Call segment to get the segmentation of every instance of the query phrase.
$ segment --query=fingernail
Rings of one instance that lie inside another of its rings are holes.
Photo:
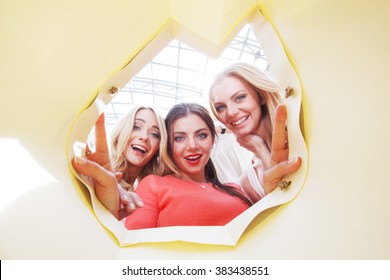
[[[299,158],[300,157],[295,157],[293,158],[288,160],[288,164],[293,164],[297,162]]]
[[[86,160],[84,158],[77,156],[75,158],[75,162],[80,165],[85,165],[86,164]]]
[[[144,205],[142,201],[137,201],[138,206],[140,207],[144,207]]]
[[[136,207],[134,203],[130,203],[130,208],[134,210],[135,208],[136,210]]]

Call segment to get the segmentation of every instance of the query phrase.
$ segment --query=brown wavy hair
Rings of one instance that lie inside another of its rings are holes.
[[[207,109],[201,105],[196,103],[180,103],[173,106],[168,113],[165,120],[165,125],[167,130],[168,142],[167,148],[168,152],[169,159],[163,161],[167,168],[171,170],[174,174],[180,175],[180,171],[175,164],[172,156],[173,148],[173,125],[177,120],[192,114],[196,115],[204,121],[211,132],[212,138],[214,142],[217,135],[214,123]],[[234,187],[224,184],[219,181],[217,173],[211,158],[210,157],[204,169],[206,181],[211,183],[217,189],[230,195],[238,197],[243,201],[250,207],[252,203],[248,198],[248,197],[238,191]]]

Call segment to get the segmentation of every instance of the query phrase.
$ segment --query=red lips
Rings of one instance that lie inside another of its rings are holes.
[[[188,164],[194,166],[198,164],[199,163],[202,156],[201,154],[192,154],[185,157],[185,158]]]

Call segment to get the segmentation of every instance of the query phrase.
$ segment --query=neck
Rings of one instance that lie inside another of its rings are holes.
[[[135,181],[139,175],[142,169],[134,167],[131,167],[129,166],[125,174],[123,174],[123,180],[124,180],[129,184],[133,185]]]
[[[133,185],[137,177],[135,176],[124,176],[123,179],[125,181],[129,184]]]
[[[204,173],[197,175],[190,175],[181,173],[175,177],[177,177],[177,178],[188,181],[199,183],[207,183],[207,181]]]

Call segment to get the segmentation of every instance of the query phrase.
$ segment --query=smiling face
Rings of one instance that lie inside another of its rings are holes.
[[[148,109],[141,109],[136,113],[134,123],[129,140],[127,144],[126,148],[123,153],[127,161],[135,168],[142,169],[152,158],[157,152],[159,147],[160,141],[160,132],[155,114],[154,112]]]
[[[210,157],[211,150],[213,145],[213,139],[212,134],[205,121],[204,121],[198,116],[194,114],[190,114],[177,120],[173,123],[171,134],[172,144],[172,156],[180,172],[183,179],[198,182],[205,182],[205,167]]]
[[[233,76],[223,77],[218,83],[216,83],[213,87],[210,94],[211,101],[219,120],[235,133],[242,136],[252,133],[258,134],[261,129],[261,125],[262,113],[260,107],[260,97],[253,88],[247,82],[240,78]]]

